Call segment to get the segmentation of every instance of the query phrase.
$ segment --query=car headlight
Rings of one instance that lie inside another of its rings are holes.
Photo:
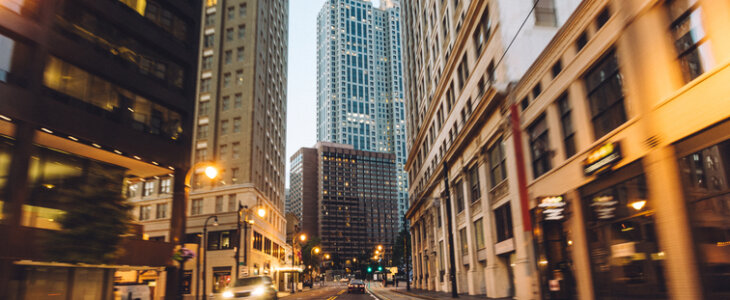
[[[231,298],[235,297],[234,296],[233,292],[229,291],[225,291],[222,293],[222,297],[227,299]]]
[[[252,296],[260,296],[264,294],[265,292],[265,291],[264,287],[256,287],[251,293]]]

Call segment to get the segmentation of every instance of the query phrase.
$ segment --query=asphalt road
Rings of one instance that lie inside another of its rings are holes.
[[[346,285],[342,284],[343,285],[337,284],[339,285],[320,287],[316,287],[312,289],[282,297],[279,299],[286,300],[307,300],[311,299],[326,300],[377,300],[375,298],[366,292],[363,294],[348,294]]]

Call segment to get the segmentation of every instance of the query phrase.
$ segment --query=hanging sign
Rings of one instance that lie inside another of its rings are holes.
[[[622,159],[620,148],[620,144],[617,142],[614,142],[605,144],[589,153],[584,161],[583,160],[584,174],[587,176],[607,170],[612,166]]]
[[[545,221],[553,221],[560,220],[564,219],[564,212],[566,204],[565,199],[561,196],[548,196],[537,199],[539,203],[538,206],[542,209],[542,213]]]

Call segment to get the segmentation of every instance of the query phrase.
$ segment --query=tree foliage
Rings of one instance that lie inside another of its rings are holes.
[[[94,162],[89,162],[84,182],[74,189],[61,189],[57,191],[59,199],[65,208],[65,213],[60,219],[61,230],[52,232],[47,240],[47,254],[51,260],[65,262],[98,264],[109,263],[121,254],[119,247],[123,234],[127,233],[131,220],[130,211],[132,207],[122,195],[122,182],[124,174],[123,170],[116,169]]]

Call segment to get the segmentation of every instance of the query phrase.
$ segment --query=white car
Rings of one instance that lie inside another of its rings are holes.
[[[277,292],[270,277],[266,276],[251,276],[253,277],[238,278],[232,285],[228,287],[220,294],[214,299],[255,299],[276,300],[278,299]]]

